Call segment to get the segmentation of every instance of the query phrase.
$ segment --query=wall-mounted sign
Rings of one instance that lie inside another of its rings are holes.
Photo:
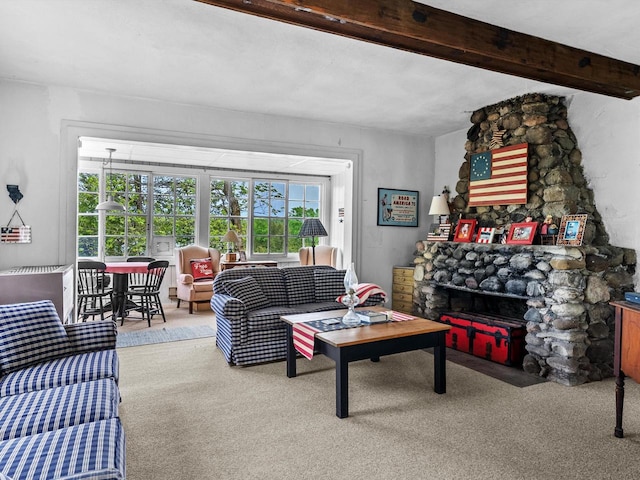
[[[419,192],[417,191],[378,188],[378,212],[377,225],[386,226],[401,226],[418,227],[418,208]]]

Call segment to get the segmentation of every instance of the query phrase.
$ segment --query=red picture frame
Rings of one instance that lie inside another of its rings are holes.
[[[471,242],[473,239],[477,220],[473,219],[459,219],[454,236],[454,242]]]
[[[537,230],[538,224],[537,222],[524,222],[522,223],[515,223],[511,225],[507,239],[507,244],[532,244]]]

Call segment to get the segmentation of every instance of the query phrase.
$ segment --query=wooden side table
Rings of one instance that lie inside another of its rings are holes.
[[[640,383],[640,304],[624,301],[615,301],[610,303],[615,307],[614,357],[614,373],[616,384],[616,423],[614,435],[619,438],[623,438],[622,420],[624,397],[624,380],[626,375]]]
[[[277,267],[277,261],[266,260],[264,261],[238,261],[234,262],[220,261],[220,267],[221,271],[234,268],[240,268],[263,267]]]

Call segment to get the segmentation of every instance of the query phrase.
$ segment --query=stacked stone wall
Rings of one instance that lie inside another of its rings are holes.
[[[465,153],[451,205],[453,229],[459,218],[476,219],[479,227],[507,228],[513,223],[523,222],[528,217],[540,223],[550,214],[558,225],[563,215],[588,214],[582,246],[570,247],[533,245],[471,244],[446,242],[434,243],[418,242],[415,257],[414,308],[417,314],[436,319],[446,308],[464,308],[452,301],[453,288],[479,294],[522,298],[526,305],[525,320],[527,324],[525,370],[566,385],[575,385],[612,375],[614,312],[609,301],[623,299],[623,293],[634,289],[632,277],[635,272],[636,256],[634,251],[611,246],[602,218],[597,209],[593,193],[584,175],[578,140],[570,128],[565,98],[534,93],[504,101],[473,112],[465,146]],[[505,145],[529,144],[527,204],[468,207],[470,160],[473,154],[488,151],[496,139]]]
[[[501,296],[520,299],[526,303],[526,312],[521,320],[526,322],[526,355],[523,364],[524,370],[531,374],[543,376],[564,385],[576,385],[589,381],[598,380],[612,375],[613,345],[613,308],[608,303],[613,299],[620,299],[625,291],[632,289],[636,258],[634,250],[606,247],[576,247],[485,244],[424,241],[422,249],[415,251],[414,290],[414,305],[417,315],[437,320],[445,310],[464,310],[466,306],[453,301],[452,292],[463,291],[486,296],[486,301],[499,301]]]

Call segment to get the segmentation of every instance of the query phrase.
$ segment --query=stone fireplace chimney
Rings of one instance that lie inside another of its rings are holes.
[[[608,301],[622,299],[625,291],[632,291],[636,262],[636,251],[612,246],[583,170],[578,142],[570,127],[564,98],[539,94],[529,94],[485,107],[473,112],[465,146],[466,152],[452,202],[452,219],[476,219],[479,227],[505,227],[529,217],[540,223],[550,214],[558,225],[562,215],[588,214],[582,246],[467,244],[448,242],[424,242],[424,250],[415,251],[414,292],[414,309],[428,318],[435,318],[446,309],[460,308],[457,299],[452,306],[451,293],[455,289],[478,295],[521,297],[526,304],[524,318],[527,330],[526,354],[523,365],[525,371],[567,385],[575,385],[611,376],[613,357],[613,310]],[[469,207],[470,158],[474,154],[488,151],[496,139],[506,146],[527,143],[529,147],[528,162],[527,203],[522,205],[496,205]]]

